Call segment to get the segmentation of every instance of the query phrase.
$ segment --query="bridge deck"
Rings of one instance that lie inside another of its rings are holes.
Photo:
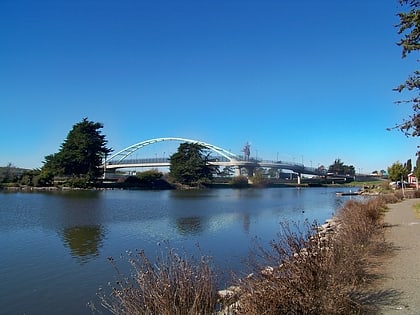
[[[265,168],[284,169],[292,171],[296,173],[311,175],[326,175],[325,172],[321,172],[314,168],[306,167],[302,164],[291,163],[287,162],[277,161],[243,160],[230,160],[225,159],[213,159],[208,164],[223,167],[255,168]],[[170,160],[167,158],[144,158],[142,159],[138,159],[124,160],[119,163],[107,163],[105,168],[110,170],[124,168],[145,168],[170,167]]]

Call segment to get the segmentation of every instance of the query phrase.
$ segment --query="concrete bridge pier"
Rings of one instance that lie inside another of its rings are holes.
[[[301,185],[302,175],[301,173],[296,174],[298,175],[297,178],[297,184],[300,185]]]
[[[114,174],[116,173],[116,169],[107,169],[105,164],[103,171],[102,179],[105,180],[107,175],[110,174]]]
[[[255,167],[251,166],[246,166],[245,168],[247,172],[248,176],[247,176],[248,178],[253,176],[254,174]]]

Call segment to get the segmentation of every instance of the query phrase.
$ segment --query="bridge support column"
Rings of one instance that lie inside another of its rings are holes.
[[[301,173],[296,174],[298,175],[297,178],[297,184],[300,185],[301,185],[302,175]]]
[[[241,174],[240,167],[238,166],[236,166],[234,172],[234,176],[240,176]]]
[[[248,167],[250,166],[246,167],[246,169],[248,174],[247,178],[248,176],[248,178],[253,176],[254,174],[255,167]]]

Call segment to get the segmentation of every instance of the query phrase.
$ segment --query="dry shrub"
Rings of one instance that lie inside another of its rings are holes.
[[[413,199],[414,198],[420,198],[420,190],[408,189],[406,190],[405,190],[404,194],[405,198]]]
[[[404,195],[403,195],[402,191],[398,190],[391,193],[385,194],[381,194],[379,198],[385,203],[388,204],[395,203],[399,202],[404,199]]]
[[[342,246],[347,247],[347,243],[353,246],[365,246],[369,241],[373,233],[375,233],[381,224],[380,218],[382,218],[385,205],[381,199],[377,198],[373,198],[364,202],[353,200],[347,201],[341,209],[337,212],[336,218],[340,225],[340,231],[335,240],[343,243]]]
[[[271,244],[271,252],[264,251],[265,263],[271,263],[269,268],[261,266],[250,276],[238,282],[243,292],[240,300],[238,310],[238,314],[343,314],[350,313],[356,306],[351,300],[348,293],[353,284],[353,277],[349,275],[347,267],[337,265],[336,253],[333,249],[332,240],[320,234],[313,234],[313,228],[306,224],[306,232],[292,232],[289,225],[282,225],[283,232],[277,242]]]
[[[383,242],[380,236],[382,231],[382,216],[387,203],[398,201],[400,197],[393,194],[361,201],[350,200],[338,211],[333,221],[319,228],[316,223],[312,224],[306,221],[303,225],[283,223],[277,240],[270,243],[269,249],[259,245],[254,255],[253,273],[246,277],[236,279],[234,293],[224,300],[219,302],[214,283],[214,276],[210,269],[208,258],[204,257],[197,261],[194,257],[187,259],[178,255],[174,250],[169,249],[152,263],[141,250],[130,262],[134,272],[128,279],[122,275],[114,263],[120,278],[110,295],[100,294],[101,304],[114,314],[184,314],[188,315],[203,314],[264,314],[372,314],[377,310],[375,304],[369,301],[369,293],[365,289],[373,277],[369,268],[372,255],[376,255]],[[223,311],[216,312],[217,307],[222,307]]]
[[[356,288],[364,284],[370,280],[371,276],[369,273],[369,258],[372,253],[377,251],[377,247],[381,245],[383,239],[376,236],[382,233],[382,221],[385,204],[381,198],[373,198],[363,202],[361,201],[350,200],[337,212],[336,219],[339,224],[339,228],[334,237],[334,251],[338,265],[345,267]]]
[[[283,224],[279,239],[271,244],[270,250],[259,248],[259,252],[262,259],[255,269],[252,275],[237,282],[243,293],[239,299],[238,314],[367,314],[372,313],[374,308],[362,299],[366,296],[360,293],[365,287],[366,282],[371,278],[368,269],[368,255],[374,247],[372,243],[373,236],[381,231],[381,219],[385,204],[379,199],[372,199],[364,202],[350,200],[338,212],[335,219],[330,225],[326,225],[321,231],[314,232],[314,226],[307,223],[303,232],[295,225],[292,229],[289,224]]]
[[[213,314],[217,299],[213,277],[208,257],[201,257],[199,261],[193,257],[187,259],[179,255],[175,250],[167,248],[161,255],[157,257],[155,262],[150,261],[143,251],[139,251],[136,256],[129,259],[134,274],[130,278],[122,275],[112,258],[110,259],[120,277],[110,295],[102,292],[98,295],[102,306],[114,314],[147,314],[178,315]]]

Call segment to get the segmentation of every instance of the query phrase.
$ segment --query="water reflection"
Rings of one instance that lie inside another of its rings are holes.
[[[52,192],[44,194],[45,200],[45,208],[41,210],[41,217],[43,228],[55,230],[58,234],[64,246],[70,250],[70,255],[75,258],[82,264],[84,264],[99,255],[99,251],[103,244],[105,236],[104,219],[103,212],[105,207],[99,191],[77,191]]]
[[[242,221],[242,225],[245,233],[246,231],[247,235],[249,233],[251,220],[249,213],[244,213],[242,217],[243,223]]]
[[[63,229],[62,237],[65,245],[70,249],[72,256],[78,258],[81,264],[88,262],[91,259],[99,255],[99,250],[103,245],[103,241],[105,233],[102,227],[100,225],[96,226],[78,226],[66,228]]]
[[[193,235],[198,234],[204,231],[205,230],[204,225],[202,221],[202,218],[198,217],[182,217],[184,218],[180,218],[176,219],[176,225],[178,232],[182,235],[190,234]]]
[[[114,272],[107,262],[106,256],[118,257],[123,252],[138,248],[154,255],[161,241],[170,240],[174,248],[182,248],[195,254],[197,244],[214,258],[215,268],[227,271],[232,270],[238,273],[246,272],[241,262],[249,253],[253,240],[258,239],[259,244],[268,244],[280,229],[278,223],[288,220],[298,221],[318,219],[322,223],[346,198],[336,198],[336,188],[302,189],[289,188],[279,189],[264,189],[185,191],[84,191],[0,194],[0,247],[3,255],[0,267],[1,314],[87,314],[86,302],[94,298],[98,287],[111,280]]]

